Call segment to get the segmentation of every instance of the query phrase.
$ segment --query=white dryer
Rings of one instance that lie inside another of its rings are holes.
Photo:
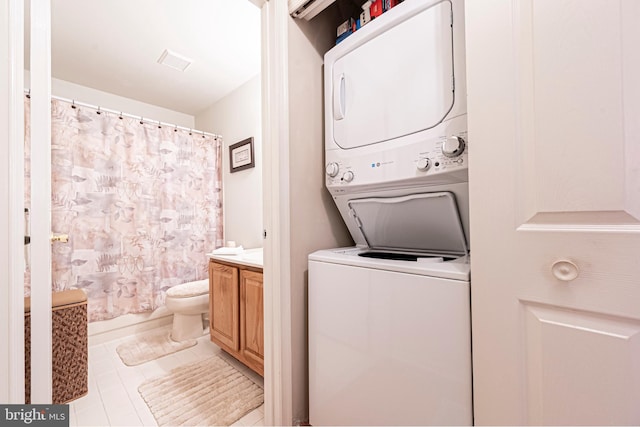
[[[314,425],[472,425],[472,406],[468,190],[468,152],[464,52],[464,0],[406,0],[348,37],[325,55],[325,138],[326,184],[357,246],[320,251],[309,256],[309,379],[310,423]]]

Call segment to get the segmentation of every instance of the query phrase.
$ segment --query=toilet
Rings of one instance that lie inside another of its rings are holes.
[[[202,315],[208,312],[209,306],[209,280],[206,279],[177,285],[167,290],[165,302],[167,309],[174,313],[174,316],[171,337],[174,341],[182,341],[197,338],[203,335],[204,332]]]

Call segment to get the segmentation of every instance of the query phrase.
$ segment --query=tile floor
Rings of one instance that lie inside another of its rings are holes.
[[[89,345],[89,394],[70,403],[70,426],[157,426],[155,419],[137,390],[138,386],[146,380],[167,374],[172,369],[218,354],[263,388],[263,379],[212,343],[207,334],[197,340],[197,345],[158,359],[133,367],[129,367],[123,364],[116,351],[118,344],[133,338],[131,336],[97,345]],[[235,422],[234,426],[261,426],[264,422],[264,404]],[[157,332],[157,328],[137,335]],[[169,327],[163,327],[168,331]]]

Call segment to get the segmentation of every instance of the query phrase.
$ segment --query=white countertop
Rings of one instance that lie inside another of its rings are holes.
[[[255,248],[251,249],[245,249],[242,253],[235,255],[225,255],[210,253],[206,255],[211,259],[223,261],[259,268],[263,268],[263,248]]]

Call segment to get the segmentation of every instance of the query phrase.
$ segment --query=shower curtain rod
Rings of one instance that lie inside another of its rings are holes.
[[[219,135],[190,128],[160,121],[157,121],[127,113],[115,110],[105,108],[61,97],[52,95],[50,98],[69,103],[73,105],[80,106],[93,109],[97,112],[105,112],[117,115],[122,117],[126,117],[138,120],[145,123],[154,124],[160,126],[164,126],[189,132],[221,139],[221,135]],[[30,97],[30,90],[25,89],[25,94]]]

